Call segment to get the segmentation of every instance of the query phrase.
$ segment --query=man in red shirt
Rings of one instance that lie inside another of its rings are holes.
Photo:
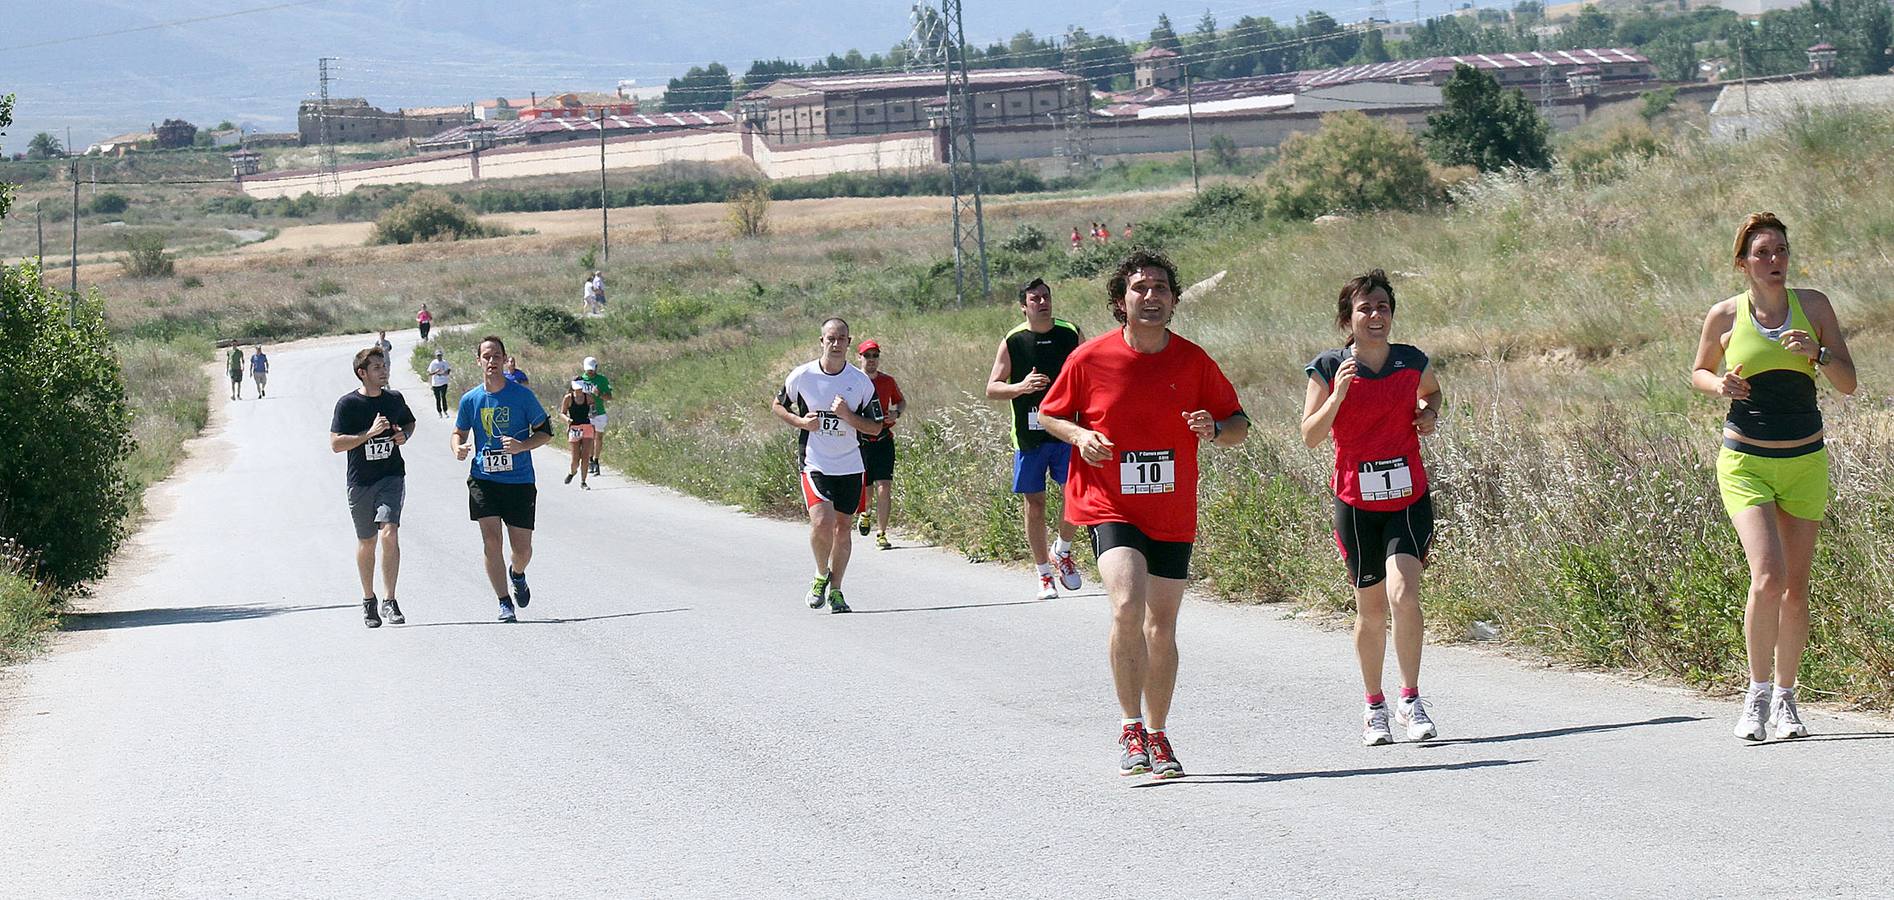
[[[1088,528],[1113,611],[1110,646],[1114,682],[1122,710],[1121,775],[1150,772],[1160,779],[1184,774],[1164,730],[1179,667],[1175,631],[1197,527],[1198,447],[1204,441],[1231,447],[1245,440],[1249,423],[1230,382],[1203,349],[1168,329],[1178,301],[1176,268],[1161,254],[1139,251],[1128,256],[1108,283],[1109,307],[1123,327],[1087,342],[1071,355],[1038,411],[1049,435],[1071,445],[1076,458],[1066,490],[1067,516]]]
[[[895,460],[894,425],[905,408],[905,398],[893,377],[879,370],[881,351],[877,342],[865,339],[858,347],[862,370],[872,380],[883,417],[883,430],[875,435],[861,434],[860,439],[866,482],[873,496],[873,509],[878,524],[876,542],[879,550],[893,549],[887,531],[891,510],[891,491]],[[869,532],[871,514],[864,508],[857,521],[859,533],[865,537]]]

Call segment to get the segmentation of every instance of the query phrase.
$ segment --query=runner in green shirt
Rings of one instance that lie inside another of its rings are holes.
[[[590,474],[595,476],[600,474],[599,453],[602,447],[604,434],[607,428],[606,402],[612,398],[611,380],[598,371],[598,360],[594,357],[586,357],[583,362],[583,373],[580,379],[588,384],[594,396],[590,417],[595,432],[590,463]]]

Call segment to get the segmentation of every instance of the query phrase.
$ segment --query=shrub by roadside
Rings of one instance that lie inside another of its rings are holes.
[[[503,233],[502,229],[480,223],[475,215],[443,194],[431,191],[421,191],[383,213],[377,220],[371,244],[404,244],[486,237]]]

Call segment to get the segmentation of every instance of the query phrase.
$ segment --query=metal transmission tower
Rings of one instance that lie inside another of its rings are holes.
[[[946,98],[944,114],[948,130],[948,160],[953,201],[953,229],[957,303],[964,304],[966,292],[966,269],[970,256],[978,255],[981,298],[990,294],[984,235],[982,192],[975,151],[974,128],[978,117],[969,83],[960,0],[941,0],[941,16],[946,39],[944,43]]]
[[[1081,76],[1070,74],[1082,71],[1082,60],[1072,32],[1068,31],[1062,43],[1062,68],[1070,77],[1062,89],[1063,98],[1058,111],[1063,140],[1059,151],[1065,158],[1068,172],[1074,175],[1088,170],[1091,165],[1088,142],[1088,128],[1090,117],[1090,97],[1089,82]]]
[[[317,113],[321,146],[318,182],[320,193],[325,196],[339,196],[341,192],[339,182],[339,165],[329,120],[332,112],[330,90],[332,57],[320,57],[319,62],[319,95]]]
[[[946,66],[943,54],[945,41],[939,13],[924,2],[917,2],[911,8],[911,32],[904,43],[908,53],[904,69],[910,72],[937,70]]]

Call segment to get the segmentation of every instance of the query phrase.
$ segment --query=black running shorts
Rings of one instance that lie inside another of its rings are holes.
[[[861,473],[846,475],[832,476],[819,472],[805,471],[800,475],[806,507],[813,507],[822,503],[830,503],[838,511],[848,516],[866,511],[866,497],[864,477]]]
[[[1371,587],[1385,580],[1388,559],[1398,555],[1411,555],[1426,565],[1433,540],[1434,525],[1431,494],[1424,494],[1404,509],[1389,511],[1371,511],[1359,509],[1336,499],[1334,514],[1334,532],[1337,545],[1345,562],[1352,585],[1357,588]]]
[[[878,481],[892,481],[895,463],[895,440],[892,435],[876,441],[864,442],[859,447],[865,470],[865,481],[871,484]]]
[[[468,479],[470,519],[477,521],[486,518],[499,517],[506,526],[532,531],[535,525],[536,503],[536,486],[531,483],[506,483],[471,477]]]
[[[1149,574],[1159,577],[1180,580],[1188,579],[1188,568],[1194,546],[1192,542],[1159,541],[1149,538],[1141,529],[1127,523],[1109,522],[1088,527],[1096,557],[1101,557],[1108,550],[1119,547],[1132,548],[1145,558]]]

